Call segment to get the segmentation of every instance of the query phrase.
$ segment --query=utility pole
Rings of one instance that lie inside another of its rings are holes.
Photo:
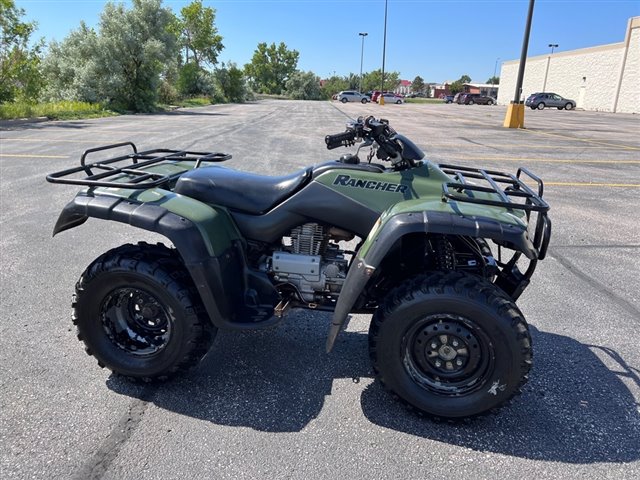
[[[524,105],[520,99],[527,55],[530,32],[535,0],[530,0],[528,10],[520,61],[515,91],[513,100],[508,107],[503,126],[507,128],[524,128]]]
[[[380,92],[379,101],[379,105],[384,105],[384,100],[383,96],[384,88],[384,72],[385,66],[386,44],[386,40],[387,18],[387,5],[388,1],[385,0],[385,7],[384,24],[383,47],[382,71],[382,79],[381,83],[382,83]]]
[[[363,32],[359,33],[359,36],[362,36],[361,58],[360,71],[359,92],[360,93],[362,93],[362,85],[363,65],[363,57],[364,45],[364,41],[365,37],[369,34],[366,32]]]

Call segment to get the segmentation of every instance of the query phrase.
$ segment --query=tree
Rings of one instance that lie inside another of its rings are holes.
[[[0,42],[0,102],[11,101],[18,97],[29,100],[35,100],[39,93],[42,86],[42,77],[40,71],[40,55],[44,44],[42,40],[34,46],[29,46],[30,37],[36,28],[36,22],[23,22],[19,19],[25,14],[23,9],[16,8],[13,0],[0,0],[0,25],[1,29]]]
[[[496,85],[499,84],[500,80],[500,77],[498,76],[492,76],[485,82],[488,84]]]
[[[218,55],[223,48],[222,39],[215,25],[215,9],[208,7],[203,7],[201,0],[196,0],[181,9],[181,15],[177,22],[180,33],[180,41],[181,45],[185,50],[185,64],[193,61],[198,67],[202,67],[204,62],[212,65],[216,65]]]
[[[214,74],[216,90],[216,100],[222,102],[230,102],[241,103],[245,101],[250,94],[246,84],[243,72],[235,63],[229,63],[226,67],[224,62],[221,67],[216,69]]]
[[[363,74],[363,91],[378,90],[380,89],[382,81],[382,74],[381,69]],[[399,72],[385,72],[384,83],[383,89],[386,91],[391,91],[396,88],[400,80],[400,76]]]
[[[422,77],[418,75],[414,79],[411,86],[412,91],[418,93],[416,92],[421,92],[424,90],[425,86],[424,81]]]
[[[466,83],[470,83],[471,82],[471,78],[467,75],[462,75],[459,79],[453,82],[449,87],[450,93],[455,94],[463,91],[464,87],[463,85]]]
[[[101,102],[101,79],[98,74],[98,36],[95,30],[88,28],[85,23],[81,22],[80,27],[72,32],[61,42],[52,41],[49,46],[48,53],[44,59],[42,69],[46,82],[43,98],[50,101],[67,100],[78,100],[90,102]]]
[[[286,45],[282,42],[277,46],[274,42],[269,46],[264,42],[258,44],[250,63],[245,65],[244,70],[254,90],[262,93],[273,94],[281,94],[285,88],[285,83],[296,70],[299,54],[297,50],[289,50]]]
[[[286,82],[286,93],[291,99],[308,100],[320,100],[323,96],[320,86],[320,78],[312,72],[295,71]]]
[[[341,91],[350,89],[350,87],[348,79],[344,77],[334,75],[328,79],[325,80],[321,88],[322,97],[325,99],[330,99],[335,94]]]
[[[163,8],[160,0],[132,0],[132,8],[128,11],[123,4],[107,3],[101,16],[100,33],[97,44],[96,70],[101,79],[100,86],[102,98],[109,99],[115,107],[136,111],[145,111],[153,108],[157,95],[157,89],[162,71],[177,58],[178,46],[175,34],[170,28],[175,22],[175,18],[170,10]]]

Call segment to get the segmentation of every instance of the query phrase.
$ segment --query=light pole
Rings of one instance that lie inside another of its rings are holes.
[[[382,80],[381,81],[381,92],[379,98],[379,105],[384,105],[384,99],[383,95],[384,89],[384,72],[385,64],[386,44],[386,40],[387,18],[387,0],[385,0],[385,8],[384,25],[383,48],[382,70],[381,73]]]
[[[495,80],[497,68],[497,65],[500,59],[500,57],[498,57],[495,62],[493,76],[492,78],[494,79],[494,86],[495,84]]]
[[[362,81],[363,61],[364,41],[365,37],[369,34],[366,32],[360,32],[358,36],[362,36],[361,58],[360,72],[359,93],[362,93]]]
[[[546,85],[547,81],[550,62],[551,56],[553,53],[554,49],[558,47],[560,45],[556,44],[550,44],[552,43],[548,44],[548,47],[551,48],[551,52],[547,59],[547,61],[544,78],[542,92],[546,92]]]
[[[506,128],[524,128],[524,103],[520,100],[527,56],[528,46],[531,26],[535,0],[530,0],[528,9],[521,54],[513,101],[509,105],[503,125]]]

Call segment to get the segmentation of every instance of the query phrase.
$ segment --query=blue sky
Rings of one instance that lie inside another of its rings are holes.
[[[400,71],[402,78],[411,80],[418,74],[431,83],[454,80],[467,73],[475,82],[483,82],[493,75],[497,58],[500,72],[500,62],[519,58],[529,0],[464,1],[388,0],[387,41],[385,71]],[[364,45],[364,72],[381,68],[384,18],[384,0],[349,1],[327,0],[204,0],[204,4],[216,9],[216,24],[225,44],[220,61],[232,61],[241,66],[249,62],[258,42],[285,42],[289,48],[300,51],[299,69],[312,71],[324,78],[336,74],[360,73],[361,32],[368,32]],[[529,49],[529,56],[549,52],[548,43],[560,44],[556,52],[623,41],[628,18],[640,15],[640,0],[536,0]],[[98,27],[100,14],[106,2],[101,0],[16,0],[16,5],[26,11],[26,19],[38,21],[37,36],[60,41],[83,20],[90,26]],[[191,0],[164,0],[163,4],[177,12]]]

